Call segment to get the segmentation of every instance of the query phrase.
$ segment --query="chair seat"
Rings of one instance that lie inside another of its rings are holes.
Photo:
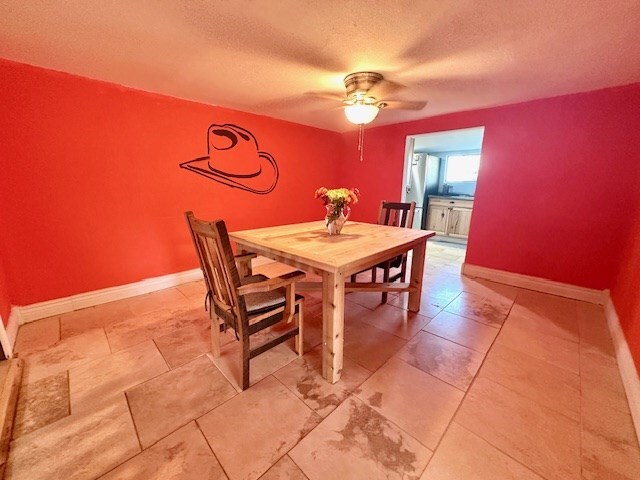
[[[403,255],[399,255],[391,260],[390,263],[390,267],[393,268],[397,268],[401,266],[402,265]],[[376,265],[375,268],[380,268],[382,269],[386,267],[387,262],[383,262]]]
[[[276,308],[284,306],[286,302],[286,292],[285,288],[280,288],[275,290],[264,292],[251,293],[244,296],[247,312],[249,316],[258,315],[269,311]],[[269,279],[265,275],[259,274],[245,277],[240,280],[243,285],[261,282]],[[305,298],[296,293],[296,301]]]

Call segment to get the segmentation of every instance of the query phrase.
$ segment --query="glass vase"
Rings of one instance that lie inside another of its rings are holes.
[[[347,207],[340,208],[340,213],[336,216],[334,213],[335,207],[331,205],[326,206],[327,213],[325,217],[325,222],[329,235],[338,235],[341,231],[348,218],[351,210]]]

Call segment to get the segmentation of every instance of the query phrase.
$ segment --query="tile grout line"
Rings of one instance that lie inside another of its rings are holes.
[[[114,354],[115,353],[111,345],[111,342],[109,341],[109,337],[107,333],[106,328],[105,326],[99,328],[104,332],[105,337],[107,341],[107,344],[109,348],[110,354]]]
[[[194,419],[193,422],[195,423],[196,427],[204,439],[212,454],[218,464],[226,477],[227,477],[228,480],[230,478],[222,463],[217,456],[214,451],[208,439],[197,420],[198,419]]]
[[[261,474],[258,480],[264,476],[269,470],[283,458],[289,454],[299,443],[316,429],[326,418],[321,416],[321,415],[308,405],[299,397],[285,384],[272,373],[268,376],[273,376],[274,379],[279,383],[306,407],[310,410],[311,413],[320,417],[320,421],[303,436],[289,449],[284,453],[274,462],[268,467],[266,471]],[[299,470],[308,478],[302,469],[298,466]]]
[[[285,454],[288,455],[290,459],[293,463],[299,470],[302,474],[306,480],[309,480],[309,478],[300,465],[298,465],[292,457],[287,454],[289,453]],[[260,477],[261,478],[263,478],[265,474],[269,472],[268,471]]]
[[[429,465],[440,447],[444,438],[449,430],[467,397],[469,392],[473,386],[481,371],[491,350],[496,342],[498,336],[505,324],[517,299],[517,295],[516,295],[500,329],[498,334],[494,339],[486,353],[481,364],[464,394],[462,398],[443,433],[440,438],[434,450],[434,453],[427,463],[421,475],[427,470]],[[461,427],[469,431],[489,444],[497,450],[506,456],[533,473],[543,478],[543,476],[534,471],[529,467],[494,445],[482,436],[467,429],[462,424]]]
[[[138,441],[138,446],[140,447],[140,451],[129,457],[120,462],[111,468],[107,470],[102,472],[96,477],[94,477],[94,480],[98,480],[109,473],[115,470],[126,463],[130,460],[136,457],[141,454],[146,450],[142,448],[139,438],[137,430],[129,404],[128,399],[124,391],[125,400],[129,413],[129,417],[133,426],[136,437]]]
[[[155,349],[159,354],[167,368],[167,372],[173,371],[171,370],[173,370],[169,365],[166,359],[162,353],[156,342],[156,338],[152,338],[151,340],[155,348]],[[185,363],[185,365],[189,363],[193,360],[195,360],[195,358]],[[197,358],[202,355],[199,355]],[[180,367],[175,367],[178,368]],[[166,372],[162,372],[165,373],[166,373]]]
[[[126,394],[126,391],[123,392],[129,413],[134,429],[138,443],[141,452],[145,450],[142,445],[141,442],[137,426],[134,419],[129,400],[127,393]]]

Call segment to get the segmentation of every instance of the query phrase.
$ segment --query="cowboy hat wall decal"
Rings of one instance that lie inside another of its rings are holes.
[[[279,175],[278,166],[273,156],[267,152],[259,151],[258,143],[254,135],[244,128],[231,124],[218,125],[213,123],[207,130],[208,151],[206,156],[197,158],[180,164],[180,167],[186,169],[227,186],[247,191],[256,194],[267,194],[275,188]]]

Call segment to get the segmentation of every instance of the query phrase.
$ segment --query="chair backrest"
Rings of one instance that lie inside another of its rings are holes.
[[[411,228],[412,226],[416,202],[407,203],[395,202],[389,202],[384,200],[381,202],[378,219],[378,224],[385,225],[389,225],[393,226]]]
[[[216,220],[209,222],[197,219],[192,212],[186,212],[185,215],[203,273],[208,292],[211,298],[211,306],[223,320],[237,330],[242,328],[243,321],[236,321],[246,317],[246,305],[243,297],[238,295],[238,289],[241,285],[239,274],[236,266],[227,231],[226,226],[223,220]]]

